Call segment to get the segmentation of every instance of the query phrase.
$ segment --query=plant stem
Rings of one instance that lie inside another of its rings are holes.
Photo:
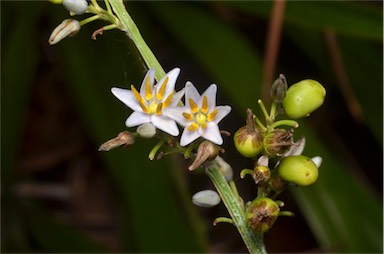
[[[245,215],[239,200],[233,192],[230,186],[223,175],[218,168],[216,164],[213,163],[210,167],[206,169],[207,176],[209,176],[220,195],[232,219],[234,224],[237,228],[247,248],[250,253],[266,253],[266,251],[263,242],[263,234],[255,235],[247,225]]]
[[[128,13],[125,8],[123,1],[119,0],[110,0],[110,3],[114,12],[120,21],[122,26],[122,30],[126,32],[129,38],[131,38],[145,62],[148,68],[155,68],[155,76],[157,80],[160,80],[164,75],[165,77],[165,72],[155,56],[146,43],[140,33],[139,30],[133,20]]]

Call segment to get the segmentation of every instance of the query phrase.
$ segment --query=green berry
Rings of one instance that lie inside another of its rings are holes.
[[[307,79],[299,82],[295,84],[288,88],[286,95],[284,99],[283,104],[284,109],[287,116],[293,119],[299,118],[307,116],[322,105],[325,99],[326,91],[324,87],[318,82],[314,80]]]
[[[312,159],[305,156],[299,155],[301,156],[291,156],[283,158],[280,163],[278,167],[278,172],[281,178],[286,181],[300,186],[307,186],[313,184],[317,180],[318,176],[318,169],[316,165],[312,160]]]
[[[256,157],[259,153],[260,154],[263,148],[263,136],[261,132],[260,128],[256,127],[250,130],[249,126],[243,126],[237,131],[236,132],[234,136],[234,143],[236,148],[239,153],[245,157],[250,158]]]
[[[269,230],[272,226],[276,220],[279,214],[280,209],[276,202],[269,198],[265,197],[261,197],[254,200],[247,206],[246,211],[246,219],[248,227],[252,229],[255,233],[263,233]]]

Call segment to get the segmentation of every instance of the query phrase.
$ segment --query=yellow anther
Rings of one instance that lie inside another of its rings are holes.
[[[192,131],[196,131],[199,127],[200,126],[195,123],[192,123],[187,129],[187,130]]]
[[[175,93],[175,91],[173,91],[167,98],[164,102],[163,107],[165,108],[169,107],[170,103],[171,104],[173,96]]]
[[[145,83],[145,98],[146,100],[150,100],[152,97],[152,91],[151,86],[150,79],[151,78],[147,77]]]
[[[216,109],[213,111],[209,114],[208,115],[207,121],[208,119],[208,121],[212,121],[216,116],[218,112],[218,110]]]
[[[205,96],[204,95],[203,99],[201,111],[202,112],[206,114],[208,113],[208,106],[207,97]]]
[[[199,109],[196,103],[190,98],[189,97],[189,102],[191,111],[192,113],[196,113],[200,110]]]
[[[157,106],[156,110],[156,114],[161,115],[162,113],[162,111],[163,103],[159,103]]]
[[[189,121],[193,120],[193,115],[185,112],[182,113],[182,114],[184,117],[185,118]]]
[[[162,99],[164,95],[166,86],[167,86],[168,80],[168,75],[164,80],[164,81],[161,86],[157,94],[156,93],[156,97],[158,100],[162,100]]]
[[[149,112],[148,108],[145,104],[145,102],[143,98],[142,98],[140,94],[132,84],[131,86],[131,90],[133,93],[136,99],[143,110],[143,112],[147,113]]]
[[[200,125],[202,129],[205,129],[209,126],[205,123],[204,123]]]

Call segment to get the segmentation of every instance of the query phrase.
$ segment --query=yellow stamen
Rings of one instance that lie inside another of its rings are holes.
[[[213,111],[209,114],[208,115],[207,121],[208,119],[208,121],[212,121],[216,116],[218,112],[218,110],[216,109]]]
[[[164,102],[163,107],[165,108],[169,107],[170,103],[171,104],[173,96],[175,93],[175,91],[173,91],[167,98]]]
[[[162,109],[163,103],[159,103],[157,106],[156,110],[156,114],[159,115],[163,114],[162,113]]]
[[[201,126],[204,130],[205,129],[208,127],[206,123],[202,123]]]
[[[193,120],[193,118],[192,114],[191,114],[184,112],[182,114],[184,117],[185,118],[189,121]]]
[[[204,95],[203,99],[201,111],[202,112],[206,114],[208,113],[208,106],[207,97],[205,96]]]
[[[136,89],[132,84],[131,86],[131,90],[133,93],[136,99],[143,110],[143,112],[147,113],[149,112],[148,108],[145,104],[144,100]]]
[[[192,131],[196,131],[199,127],[200,126],[195,123],[192,123],[187,129],[187,130]]]
[[[190,98],[189,97],[189,102],[191,111],[192,113],[196,113],[200,110],[199,109],[196,103]]]
[[[165,91],[166,85],[167,87],[168,80],[168,76],[167,76],[164,81],[160,88],[160,89],[157,94],[156,97],[159,101],[160,100],[163,98]]]
[[[145,83],[145,98],[146,100],[150,100],[152,97],[152,91],[150,82],[150,78],[148,77],[147,76]]]

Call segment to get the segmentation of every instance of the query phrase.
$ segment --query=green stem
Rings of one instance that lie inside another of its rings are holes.
[[[216,164],[212,164],[206,171],[207,175],[209,176],[220,195],[232,219],[234,224],[237,228],[247,248],[250,253],[266,253],[266,251],[263,242],[263,234],[254,234],[251,230],[247,225],[245,215],[239,200],[235,195],[232,190],[230,186],[218,168]]]
[[[299,125],[296,121],[292,120],[281,120],[276,122],[274,122],[271,126],[270,124],[270,129],[274,129],[275,128],[278,126],[279,126],[283,125],[292,127],[297,128]]]
[[[122,26],[122,30],[126,32],[129,38],[131,38],[145,62],[148,68],[155,68],[155,76],[157,80],[160,80],[164,75],[165,77],[165,72],[155,56],[146,43],[140,33],[136,25],[133,20],[128,13],[125,8],[123,1],[119,0],[110,0],[110,3],[114,12],[120,21]]]

